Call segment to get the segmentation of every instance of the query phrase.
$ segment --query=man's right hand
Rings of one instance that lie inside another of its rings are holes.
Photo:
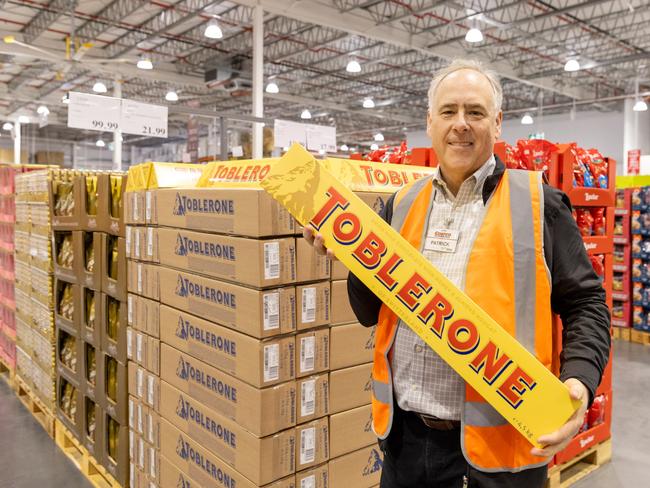
[[[308,223],[303,229],[303,236],[310,245],[314,248],[317,253],[321,255],[325,255],[331,260],[337,260],[337,259],[332,250],[326,248],[324,244],[324,239],[321,234],[317,233],[316,229]]]

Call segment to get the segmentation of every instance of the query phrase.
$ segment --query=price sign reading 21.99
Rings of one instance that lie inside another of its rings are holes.
[[[126,133],[165,138],[167,137],[168,109],[164,106],[153,105],[125,99],[122,102],[122,107],[121,130]]]

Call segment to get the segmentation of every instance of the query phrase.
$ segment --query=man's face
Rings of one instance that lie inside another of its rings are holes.
[[[476,171],[492,154],[494,144],[501,132],[502,112],[496,113],[494,106],[494,94],[490,83],[486,77],[475,70],[463,69],[451,73],[438,85],[431,108],[427,118],[427,133],[432,140],[432,144],[444,175],[462,175],[466,178]]]

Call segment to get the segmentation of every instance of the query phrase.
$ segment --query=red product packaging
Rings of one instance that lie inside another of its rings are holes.
[[[577,208],[576,211],[576,219],[580,232],[582,236],[592,236],[593,232],[594,219],[589,209],[583,208]]]
[[[595,271],[598,276],[603,277],[605,272],[604,265],[604,256],[602,255],[589,255],[590,260],[593,267]]]
[[[588,423],[589,429],[604,422],[605,417],[606,401],[605,395],[597,395],[588,411]]]
[[[601,236],[606,234],[606,224],[604,212],[605,212],[605,207],[596,207],[591,209],[591,214],[593,218],[593,235]]]
[[[504,142],[504,146],[505,158],[504,163],[508,169],[514,169],[529,169],[521,166],[521,161],[520,161],[517,148],[510,145]]]
[[[589,149],[585,152],[584,159],[595,181],[595,186],[606,190],[609,186],[608,177],[608,164],[598,150],[594,149]]]
[[[557,146],[546,140],[540,139],[532,139],[528,140],[521,140],[517,141],[517,145],[519,154],[519,158],[522,164],[526,166],[527,169],[539,171],[544,171],[548,175],[549,169],[551,162],[551,156],[552,152],[558,149]]]

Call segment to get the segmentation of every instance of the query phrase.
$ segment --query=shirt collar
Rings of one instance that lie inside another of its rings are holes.
[[[474,184],[473,193],[482,194],[483,188],[486,180],[494,171],[496,167],[496,161],[493,153],[484,164],[480,167],[469,177],[465,181],[471,180],[475,182]],[[440,166],[438,166],[433,176],[433,181],[446,192],[448,192],[448,188],[446,183],[442,177],[440,170]]]

